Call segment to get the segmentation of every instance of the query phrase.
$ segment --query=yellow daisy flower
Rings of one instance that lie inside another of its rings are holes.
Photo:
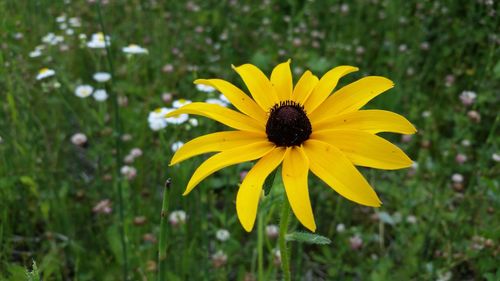
[[[240,112],[215,104],[196,102],[184,106],[166,115],[193,114],[208,117],[237,130],[217,132],[199,137],[185,144],[173,156],[170,165],[176,164],[191,157],[206,153],[217,152],[198,167],[188,183],[184,195],[188,194],[195,186],[208,176],[221,169],[231,165],[259,159],[243,180],[237,193],[236,206],[238,217],[245,230],[251,231],[254,224],[263,184],[269,174],[282,164],[282,177],[287,197],[293,212],[302,225],[314,232],[316,227],[309,196],[308,183],[309,170],[342,196],[362,205],[377,207],[382,204],[377,195],[355,165],[389,170],[409,167],[413,163],[401,149],[375,134],[382,132],[412,134],[416,132],[415,127],[402,116],[392,112],[380,110],[359,110],[370,100],[394,86],[391,80],[378,76],[365,77],[343,87],[331,94],[340,78],[359,69],[351,66],[339,66],[330,70],[319,79],[307,70],[293,87],[290,60],[276,66],[272,72],[270,79],[256,66],[249,64],[233,67],[247,86],[252,98],[231,83],[220,79],[198,79],[194,83],[210,86],[221,92]]]

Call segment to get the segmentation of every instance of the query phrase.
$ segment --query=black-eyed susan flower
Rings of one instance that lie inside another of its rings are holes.
[[[184,106],[166,115],[191,114],[205,116],[235,129],[205,135],[192,140],[180,148],[172,158],[170,166],[194,156],[212,152],[217,152],[198,167],[188,183],[184,195],[188,193],[206,177],[223,168],[235,164],[259,159],[245,177],[237,192],[236,205],[238,217],[245,230],[249,231],[253,228],[263,184],[267,176],[281,164],[283,181],[287,198],[296,217],[308,230],[315,231],[316,226],[309,196],[308,183],[309,170],[342,196],[362,205],[377,207],[382,204],[376,193],[355,166],[361,166],[382,169],[399,169],[411,166],[412,162],[401,149],[376,134],[380,132],[391,132],[403,134],[412,134],[416,131],[410,122],[396,113],[380,110],[359,110],[370,100],[394,86],[393,82],[386,78],[377,76],[364,77],[333,92],[340,78],[359,69],[351,66],[339,66],[330,70],[319,79],[309,71],[305,72],[294,87],[289,61],[276,65],[269,78],[254,65],[246,64],[234,68],[248,88],[251,97],[229,82],[219,79],[198,79],[195,83],[214,87],[226,97],[239,112],[219,105],[195,102]]]

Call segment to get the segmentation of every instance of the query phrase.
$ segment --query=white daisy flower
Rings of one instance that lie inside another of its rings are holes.
[[[108,96],[106,90],[102,89],[98,89],[94,91],[93,96],[94,99],[99,102],[103,102],[103,101],[107,100]]]
[[[47,68],[44,68],[40,69],[36,77],[37,80],[41,80],[51,76],[55,75],[55,71],[51,69]]]
[[[111,74],[110,74],[106,72],[98,72],[93,75],[93,79],[98,82],[102,82],[101,83],[109,81],[111,78]]]
[[[215,88],[214,88],[210,86],[201,84],[197,84],[196,86],[197,90],[208,93],[215,91]]]
[[[169,111],[170,110],[164,107],[163,108],[159,108],[149,113],[148,118],[149,127],[154,131],[157,131],[162,129],[166,127],[167,126],[167,122],[165,116]]]
[[[102,32],[98,32],[98,33],[93,34],[91,39],[92,40],[87,43],[87,47],[92,48],[105,48],[107,44],[109,47],[110,43],[110,37],[106,35],[105,36]]]
[[[124,53],[131,54],[147,54],[148,52],[148,50],[139,46],[139,45],[134,44],[130,44],[129,46],[121,48]]]
[[[75,94],[76,96],[81,98],[85,98],[89,96],[93,93],[93,87],[89,85],[79,85],[75,90]]]
[[[182,99],[177,99],[179,100],[175,100],[172,104],[173,107],[175,108],[179,108],[187,104],[190,104],[191,102],[190,100]]]
[[[179,148],[183,146],[185,144],[181,141],[176,141],[178,142],[174,142],[171,146],[171,150],[174,152],[176,152]]]
[[[42,54],[41,50],[37,49],[35,49],[35,50],[29,53],[29,57],[31,58],[35,58],[41,56]]]

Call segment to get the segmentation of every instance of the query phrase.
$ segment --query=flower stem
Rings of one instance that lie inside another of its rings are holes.
[[[167,240],[167,223],[168,199],[168,190],[171,184],[171,180],[167,179],[164,189],[162,206],[161,215],[159,244],[158,265],[159,265],[158,272],[158,281],[162,281],[166,280],[166,274]]]
[[[291,281],[291,276],[290,271],[288,251],[286,244],[285,236],[288,230],[290,210],[290,206],[285,194],[284,199],[282,205],[280,226],[279,229],[279,243],[282,269],[283,273],[283,280],[287,281]]]
[[[258,235],[257,240],[258,261],[258,281],[262,281],[264,280],[263,269],[263,240],[264,233],[263,216],[262,211],[258,213],[257,221],[258,225],[256,226],[258,227],[257,234]]]

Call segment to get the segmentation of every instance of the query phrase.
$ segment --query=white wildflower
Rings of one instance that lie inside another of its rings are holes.
[[[85,134],[81,133],[76,133],[71,137],[71,141],[74,145],[81,146],[85,145],[87,142],[87,136]]]
[[[109,81],[111,78],[111,74],[110,74],[106,72],[97,72],[93,75],[93,79],[98,82],[102,82],[101,83]]]
[[[94,90],[92,86],[88,85],[80,85],[76,87],[75,91],[75,95],[78,97],[82,98],[86,98],[92,95],[93,91]]]
[[[37,80],[41,80],[52,76],[55,75],[55,71],[51,69],[47,68],[42,68],[38,73],[36,77]]]
[[[106,90],[102,89],[98,89],[94,91],[93,96],[94,99],[99,102],[103,102],[103,101],[107,100],[108,96]]]
[[[230,237],[230,234],[228,230],[224,229],[218,229],[216,233],[216,237],[219,241],[223,242],[227,241]]]
[[[174,226],[176,226],[180,224],[184,224],[186,220],[187,216],[185,212],[182,210],[177,210],[171,212],[168,218],[169,222]]]
[[[122,51],[127,54],[147,54],[148,52],[148,50],[135,44],[130,44],[129,46],[125,47],[122,48]]]
[[[92,48],[105,48],[105,47],[110,45],[110,37],[106,35],[105,36],[102,32],[98,32],[98,33],[93,34],[91,39],[92,40],[87,43],[87,47]]]

